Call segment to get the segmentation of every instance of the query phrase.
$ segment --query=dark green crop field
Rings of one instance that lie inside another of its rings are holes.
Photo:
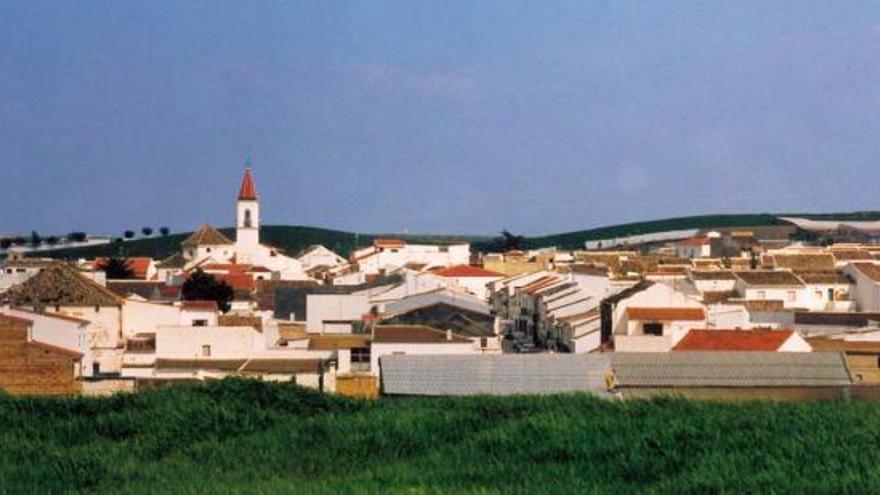
[[[323,396],[288,385],[231,380],[200,386],[183,387],[101,399],[0,399],[0,491],[11,493],[87,492],[182,493],[622,493],[645,492],[670,493],[871,493],[880,487],[880,408],[876,403],[722,404],[676,400],[607,402],[585,396],[387,400],[366,402]]]

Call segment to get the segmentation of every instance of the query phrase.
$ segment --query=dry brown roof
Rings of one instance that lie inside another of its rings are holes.
[[[212,226],[206,223],[197,231],[190,235],[187,239],[182,242],[182,246],[220,245],[228,245],[234,243],[228,238]]]
[[[628,307],[627,314],[629,319],[639,321],[700,321],[706,318],[703,308],[673,307]]]
[[[691,270],[690,275],[693,280],[735,280],[735,277],[732,271],[726,270]]]
[[[745,283],[752,286],[781,287],[803,287],[803,282],[790,271],[780,270],[757,270],[753,271],[738,271],[734,274]]]
[[[455,334],[447,335],[447,332],[422,325],[378,325],[373,330],[373,343],[467,343],[471,342],[469,339]]]
[[[880,282],[880,265],[872,263],[854,263],[853,266],[860,272],[871,279],[876,282]]]
[[[841,271],[837,270],[831,271],[796,271],[795,275],[808,284],[847,284],[851,283],[848,277]]]
[[[288,373],[292,374],[301,373],[317,373],[321,362],[319,359],[250,359],[239,371],[245,373]]]
[[[308,336],[309,342],[309,350],[331,350],[346,349],[366,347],[370,345],[371,336],[363,334],[351,334],[329,335],[318,335]]]
[[[3,294],[2,300],[13,305],[24,306],[40,310],[48,306],[121,306],[123,299],[99,284],[85,277],[76,269],[65,263],[57,262],[21,284],[13,287]]]
[[[834,258],[831,254],[825,253],[806,253],[804,254],[774,254],[771,258],[777,268],[786,268],[795,270],[835,270],[835,264]]]

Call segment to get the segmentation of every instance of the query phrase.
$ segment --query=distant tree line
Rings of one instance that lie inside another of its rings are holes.
[[[55,246],[63,242],[72,243],[82,243],[88,241],[88,233],[81,231],[74,231],[69,233],[65,236],[51,235],[45,237],[36,231],[32,231],[29,237],[21,236],[16,236],[0,238],[0,249],[6,250],[14,246],[30,246],[35,248],[44,245]],[[122,237],[116,238],[116,242],[121,242],[125,239],[134,239],[137,233],[133,230],[124,230]],[[152,227],[146,226],[139,229],[142,236],[149,239],[155,232]],[[170,235],[170,228],[163,226],[157,230],[164,237]]]

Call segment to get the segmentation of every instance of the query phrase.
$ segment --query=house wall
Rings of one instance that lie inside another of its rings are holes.
[[[426,264],[430,266],[448,266],[462,264],[468,264],[470,260],[470,244],[448,245],[450,246],[428,245],[407,244],[398,248],[379,248],[378,252],[358,260],[360,271],[369,274],[376,274],[383,270],[387,271],[402,267],[409,263],[415,263]]]
[[[476,297],[482,300],[487,300],[488,296],[488,290],[486,285],[496,280],[499,280],[503,277],[455,277],[453,279],[456,284],[465,289]]]
[[[100,348],[111,349],[121,348],[123,344],[122,335],[122,321],[121,308],[105,306],[100,307],[62,306],[57,310],[53,307],[47,307],[45,312],[50,314],[57,313],[89,321],[88,327],[89,345],[92,349]]]
[[[266,350],[266,344],[262,334],[251,327],[219,327],[168,326],[156,328],[156,357],[171,359],[194,359],[203,357],[202,352],[202,346],[210,346],[210,359],[240,358],[253,356],[257,350]]]
[[[127,338],[137,333],[146,333],[153,332],[159,326],[163,326],[184,324],[181,320],[181,308],[171,305],[137,301],[128,299],[122,309],[122,332],[124,337]]]
[[[0,320],[0,390],[10,394],[45,395],[70,395],[79,393],[82,387],[76,380],[77,363],[73,358],[41,350],[28,345],[28,326]]]
[[[854,279],[856,283],[851,292],[851,298],[855,301],[858,311],[869,312],[880,311],[880,285],[851,265],[847,265],[843,270]]]
[[[338,321],[361,320],[364,315],[369,313],[371,306],[367,295],[346,295],[307,294],[306,299],[306,331],[315,333],[325,331],[324,321]]]
[[[180,310],[178,322],[170,324],[177,324],[187,326],[193,326],[193,322],[197,320],[207,320],[207,326],[218,326],[218,322],[219,316],[217,311],[197,309],[188,309],[184,308]]]
[[[784,342],[776,352],[812,352],[812,346],[796,333],[793,333],[791,337]]]

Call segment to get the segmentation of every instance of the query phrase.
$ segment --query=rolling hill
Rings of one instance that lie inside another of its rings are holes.
[[[607,226],[579,231],[526,238],[527,245],[532,248],[556,246],[563,249],[577,249],[583,247],[585,241],[678,230],[786,225],[779,217],[791,216],[822,220],[859,221],[880,220],[880,211],[816,214],[780,213],[707,215],[672,218]],[[314,244],[321,244],[347,257],[354,248],[368,246],[375,238],[384,237],[401,238],[414,243],[446,243],[460,241],[471,242],[475,250],[488,251],[492,240],[492,236],[418,235],[384,234],[362,234],[304,226],[274,226],[261,227],[261,238],[264,243],[275,246],[290,255],[295,255],[304,248]],[[145,238],[105,245],[60,249],[42,252],[41,255],[59,258],[92,258],[96,256],[113,256],[123,254],[130,256],[151,256],[159,260],[179,250],[180,242],[190,234],[183,233],[160,237]],[[221,232],[234,239],[234,228],[223,228]]]

